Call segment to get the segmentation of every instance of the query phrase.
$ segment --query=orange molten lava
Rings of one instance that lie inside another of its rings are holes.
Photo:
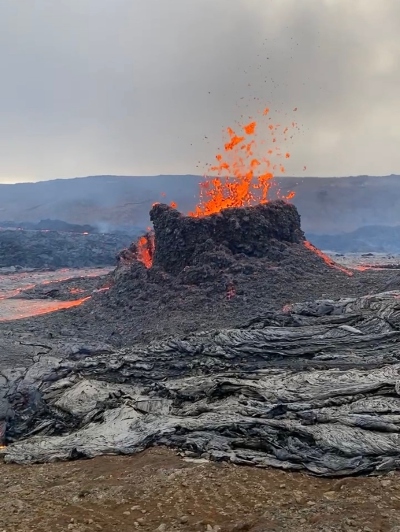
[[[232,128],[227,128],[227,133],[229,140],[225,143],[223,152],[216,155],[217,164],[209,168],[209,175],[205,181],[200,184],[200,202],[188,216],[201,217],[220,212],[223,209],[231,207],[243,207],[267,202],[275,170],[284,173],[286,168],[281,164],[274,164],[270,161],[272,156],[290,158],[289,152],[282,154],[279,148],[265,150],[262,146],[266,141],[257,142],[257,129],[262,126],[272,137],[272,143],[276,143],[278,131],[282,128],[279,124],[275,125],[271,123],[266,124],[251,120],[250,122],[241,126],[242,132],[239,136]],[[296,193],[290,191],[287,195],[279,197],[286,200],[292,199]],[[263,112],[264,117],[270,112],[267,107]],[[285,136],[289,128],[285,127],[282,132],[287,141]],[[293,121],[292,128],[297,125]],[[214,174],[215,178],[209,178]]]
[[[152,265],[155,246],[154,234],[149,232],[145,235],[139,238],[137,244],[137,259],[141,262],[149,269]]]
[[[270,123],[271,118],[265,118],[269,113],[269,108],[265,108],[262,113],[262,120],[268,121],[259,123],[251,118],[249,123],[241,126],[242,132],[238,135],[231,127],[227,128],[228,139],[225,143],[223,152],[216,155],[217,164],[209,168],[209,174],[205,181],[200,184],[200,196],[199,203],[189,215],[193,217],[201,217],[217,213],[226,208],[250,206],[261,203],[267,203],[269,199],[269,193],[275,172],[285,173],[285,167],[280,163],[273,164],[270,160],[274,157],[290,159],[289,152],[282,153],[278,147],[264,149],[265,139],[257,143],[257,132],[260,128],[263,133],[271,135],[272,143],[276,143],[278,133],[282,132],[284,141],[286,141],[289,127],[282,128],[280,124],[274,124]],[[151,267],[155,248],[154,235],[148,233],[137,241],[137,259],[147,267]],[[286,200],[292,199],[296,193],[292,191],[282,197],[277,190],[277,196]],[[177,208],[176,202],[171,202],[171,207]],[[297,123],[293,122],[290,127],[297,127]]]
[[[54,301],[48,302],[41,300],[31,301],[33,300],[27,301],[8,300],[4,302],[8,304],[5,316],[3,307],[3,314],[0,314],[0,322],[27,318],[30,317],[55,312],[61,310],[79,306],[86,301],[90,299],[90,296],[72,301]]]
[[[58,310],[70,308],[81,305],[81,304],[90,299],[91,299],[91,295],[83,298],[75,300],[69,301],[60,301],[57,307]]]
[[[352,272],[336,263],[329,257],[316,247],[308,241],[304,241],[304,246],[309,250],[313,252],[323,260],[326,264],[332,268],[336,269],[348,275],[349,276],[353,276],[353,272]]]
[[[84,291],[83,289],[77,288],[70,288],[69,291],[72,294],[76,294],[83,293]]]
[[[112,287],[109,285],[102,287],[98,289],[94,290],[94,292],[100,292],[107,291]]]

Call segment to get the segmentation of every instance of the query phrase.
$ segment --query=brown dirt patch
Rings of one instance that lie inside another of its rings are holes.
[[[287,530],[300,531],[371,531],[394,532],[400,530],[400,475],[392,473],[384,477],[352,478],[336,480],[315,478],[303,474],[236,466],[224,463],[187,462],[171,451],[161,448],[156,448],[131,457],[100,457],[92,460],[29,466],[21,466],[0,464],[3,492],[0,502],[1,528],[7,532],[104,531],[159,531],[258,532]]]

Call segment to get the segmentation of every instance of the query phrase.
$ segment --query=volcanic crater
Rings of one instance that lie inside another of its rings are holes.
[[[298,211],[292,204],[278,200],[250,207],[231,208],[203,217],[186,216],[166,204],[156,204],[149,213],[155,230],[148,233],[119,254],[117,268],[109,277],[110,290],[100,298],[93,298],[93,311],[100,316],[99,308],[108,307],[123,325],[129,312],[132,328],[123,327],[125,335],[134,341],[148,341],[178,333],[188,333],[209,328],[238,326],[257,315],[298,301],[318,298],[360,295],[386,288],[387,278],[372,271],[370,276],[362,276],[335,263],[305,240]]]

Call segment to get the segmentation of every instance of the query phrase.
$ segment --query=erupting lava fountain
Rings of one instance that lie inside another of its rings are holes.
[[[291,137],[290,130],[297,128],[297,122],[292,122],[289,127],[272,123],[268,107],[262,113],[261,123],[251,119],[248,123],[241,125],[239,134],[231,128],[227,128],[227,139],[222,150],[217,153],[216,158],[217,164],[209,166],[207,174],[200,186],[199,202],[193,211],[188,213],[188,217],[201,218],[219,213],[226,209],[247,207],[266,204],[271,201],[270,194],[272,188],[275,184],[274,179],[276,172],[285,173],[285,168],[281,161],[290,158],[290,152],[283,152],[276,144],[279,135],[285,143]],[[142,236],[134,246],[132,250],[136,257],[140,261],[148,268],[152,267],[156,243],[154,231],[149,231],[146,235]],[[329,266],[351,275],[348,270],[340,266],[310,243],[303,238],[305,247],[316,254]],[[274,189],[274,199],[288,201],[295,197],[294,190],[283,195],[279,189]],[[270,143],[275,147],[266,149],[265,131],[271,135]],[[174,209],[178,206],[174,201],[169,205]],[[257,139],[261,133],[261,140]]]

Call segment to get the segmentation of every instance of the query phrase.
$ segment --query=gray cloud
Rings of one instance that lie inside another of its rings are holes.
[[[163,173],[202,173],[223,142],[222,129],[259,114],[264,106],[272,108],[272,117],[281,123],[296,121],[301,125],[295,137],[281,147],[293,154],[286,169],[289,175],[303,175],[303,165],[307,165],[306,175],[400,174],[400,125],[396,114],[400,104],[400,35],[400,3],[396,0],[301,0],[23,0],[0,0],[0,183],[94,174],[145,175]]]

